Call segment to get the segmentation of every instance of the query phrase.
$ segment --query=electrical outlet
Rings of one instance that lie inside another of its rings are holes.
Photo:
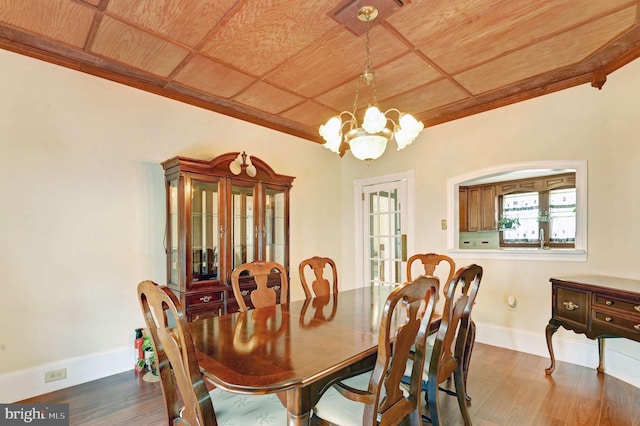
[[[507,309],[510,311],[517,311],[517,298],[516,300],[515,296],[508,296],[507,299]]]
[[[65,368],[60,368],[62,369],[53,370],[45,372],[45,383],[51,382],[54,381],[66,379],[67,375],[67,369]]]

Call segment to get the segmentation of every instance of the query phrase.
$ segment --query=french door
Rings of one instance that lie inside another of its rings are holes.
[[[356,207],[356,227],[358,231],[356,249],[357,268],[356,279],[359,286],[397,285],[406,281],[406,268],[407,252],[411,251],[409,235],[411,235],[412,213],[413,171],[404,173],[357,181],[355,185]]]

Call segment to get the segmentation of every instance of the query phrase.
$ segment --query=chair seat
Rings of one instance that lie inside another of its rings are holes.
[[[246,395],[231,393],[217,388],[209,392],[212,400],[218,424],[221,426],[232,425],[283,425],[287,424],[287,411],[275,394],[259,395]]]
[[[350,400],[342,396],[334,387],[330,387],[322,396],[316,405],[313,410],[313,414],[318,417],[333,424],[343,426],[362,426],[364,410],[364,404]],[[367,372],[341,381],[341,382],[349,386],[357,389],[366,390],[371,376],[371,372]]]

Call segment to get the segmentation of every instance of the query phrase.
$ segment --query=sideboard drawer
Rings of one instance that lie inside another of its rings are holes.
[[[589,313],[590,308],[589,303],[589,299],[590,293],[558,286],[556,287],[555,304],[554,310],[557,317],[566,320],[570,321],[584,327],[588,327]]]
[[[622,300],[614,297],[610,297],[602,294],[594,293],[593,300],[594,307],[597,306],[601,307],[604,306],[627,312],[636,315],[640,318],[640,300],[634,302],[630,300]]]
[[[594,327],[598,323],[604,323],[608,325],[608,327],[613,327],[618,328],[621,335],[626,336],[640,338],[640,319],[631,317],[625,317],[607,312],[602,312],[594,309],[593,314]]]

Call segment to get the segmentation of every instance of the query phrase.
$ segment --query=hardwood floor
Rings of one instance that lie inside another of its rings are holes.
[[[469,408],[472,421],[475,426],[511,425],[524,426],[598,425],[625,426],[640,426],[640,390],[611,376],[596,374],[595,369],[558,362],[553,376],[546,376],[543,369],[549,366],[549,359],[482,344],[476,344],[472,357],[468,381],[468,391],[473,399]],[[94,425],[98,426],[131,425],[165,425],[163,398],[159,383],[147,383],[132,371],[119,374],[20,402],[47,403],[70,403],[70,425]],[[446,426],[463,425],[456,399],[441,392],[440,397]]]

